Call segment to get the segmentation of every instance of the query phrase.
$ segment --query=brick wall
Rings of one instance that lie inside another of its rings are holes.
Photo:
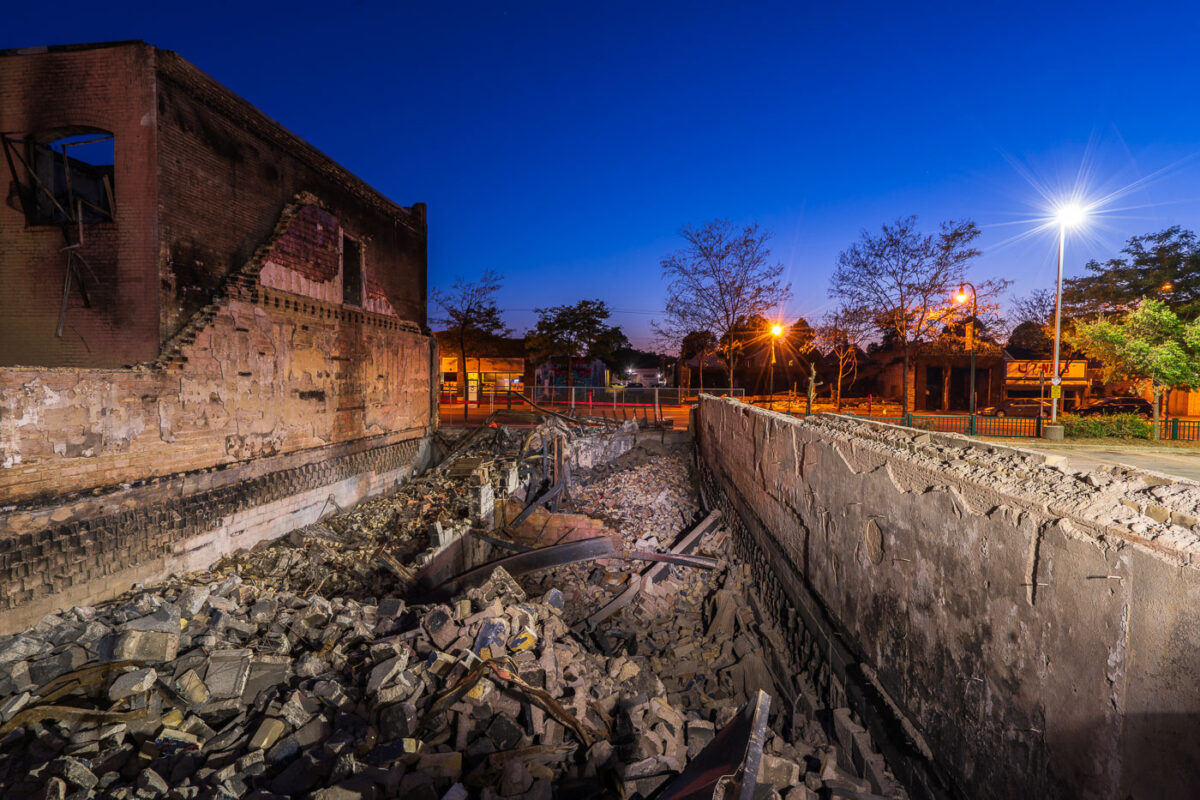
[[[202,567],[221,555],[319,518],[332,494],[342,506],[401,481],[423,462],[428,435],[437,424],[435,391],[436,341],[424,333],[426,276],[425,209],[398,207],[174,54],[136,42],[0,55],[0,130],[30,132],[72,124],[116,133],[116,222],[89,229],[89,254],[112,267],[113,280],[94,311],[71,308],[68,337],[54,338],[63,277],[46,258],[61,259],[61,229],[27,229],[19,207],[0,208],[0,268],[5,286],[0,316],[0,367],[0,392],[0,626],[9,629],[61,603],[91,602],[175,569]],[[367,297],[361,306],[341,303],[342,233],[361,243]]]
[[[157,114],[162,272],[162,339],[169,339],[215,294],[224,278],[246,261],[269,236],[287,200],[305,191],[321,198],[343,231],[363,244],[368,291],[377,295],[373,310],[393,313],[423,328],[426,321],[426,225],[423,205],[405,208],[390,201],[174,53],[157,50]],[[323,236],[308,242],[297,237],[295,250],[279,254],[282,266],[291,268],[299,278],[318,284],[325,280],[332,268],[330,246],[340,243]],[[319,210],[304,212],[320,222]],[[315,233],[312,225],[300,227]]]
[[[266,290],[229,301],[174,362],[162,367],[122,370],[0,369],[0,502],[23,501],[187,471],[395,431],[427,432],[430,425],[430,338],[403,328],[398,321]]]
[[[0,56],[0,131],[20,137],[72,129],[104,130],[115,135],[115,222],[85,225],[83,253],[96,274],[86,283],[92,307],[85,309],[80,291],[72,289],[62,338],[55,337],[66,270],[63,232],[57,225],[28,226],[7,165],[0,161],[0,285],[0,365],[87,366],[120,366],[156,356],[158,340],[156,213],[157,204],[154,114],[153,47],[134,43],[115,48],[67,49]],[[28,182],[18,162],[18,177]]]
[[[289,223],[285,234],[273,251],[271,260],[282,268],[293,271],[310,281],[319,282],[333,281],[339,275],[339,223],[337,218],[330,213],[310,204],[301,209]]]
[[[195,318],[205,320],[153,366],[122,370],[0,369],[0,505],[0,560],[0,633],[17,629],[64,605],[96,602],[179,569],[200,569],[231,551],[276,536],[394,485],[424,465],[429,432],[436,426],[431,369],[436,360],[435,340],[396,318],[351,309],[261,287],[252,269],[245,269]]]

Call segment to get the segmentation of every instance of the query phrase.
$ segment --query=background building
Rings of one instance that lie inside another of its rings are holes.
[[[509,390],[522,394],[526,383],[526,365],[524,340],[520,338],[492,337],[483,342],[474,342],[468,345],[465,363],[467,386],[467,400],[473,402],[484,400],[490,396],[501,396]],[[441,392],[443,401],[451,400],[458,392],[459,344],[446,332],[437,332],[441,356]]]

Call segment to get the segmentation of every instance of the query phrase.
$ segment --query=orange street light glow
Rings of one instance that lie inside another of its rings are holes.
[[[964,292],[960,290],[957,294],[955,298],[958,303],[965,303],[970,297]]]
[[[777,337],[781,336],[783,332],[783,328],[778,324],[774,324],[771,329],[771,332],[773,336]]]

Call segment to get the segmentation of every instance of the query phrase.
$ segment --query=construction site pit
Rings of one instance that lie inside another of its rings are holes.
[[[67,798],[405,800],[652,798],[788,800],[906,798],[861,721],[819,690],[828,675],[782,672],[769,655],[787,644],[762,607],[750,570],[733,555],[735,527],[709,504],[687,434],[595,421],[589,426],[547,415],[524,427],[495,424],[437,433],[438,463],[393,491],[196,572],[137,587],[110,602],[54,612],[24,632],[0,639],[0,784],[2,797]]]

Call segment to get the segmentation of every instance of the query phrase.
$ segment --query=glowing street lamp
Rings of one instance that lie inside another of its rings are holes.
[[[973,416],[976,412],[976,365],[975,328],[977,316],[977,290],[970,282],[964,281],[955,297],[956,302],[963,304],[969,299],[964,289],[968,286],[972,292],[969,296],[972,306],[970,325],[968,332],[970,352],[970,378],[969,413]]]
[[[780,324],[777,323],[772,325],[770,330],[771,336],[769,371],[769,389],[771,398],[770,405],[771,410],[774,411],[774,384],[773,375],[775,360],[775,340],[782,336],[784,329]]]
[[[1065,236],[1067,229],[1079,226],[1086,220],[1088,210],[1076,203],[1069,203],[1059,207],[1054,216],[1059,228],[1059,242],[1056,287],[1055,332],[1053,355],[1053,370],[1052,385],[1059,388],[1052,390],[1051,423],[1056,423],[1058,406],[1061,392],[1060,357],[1062,280],[1065,244]]]

